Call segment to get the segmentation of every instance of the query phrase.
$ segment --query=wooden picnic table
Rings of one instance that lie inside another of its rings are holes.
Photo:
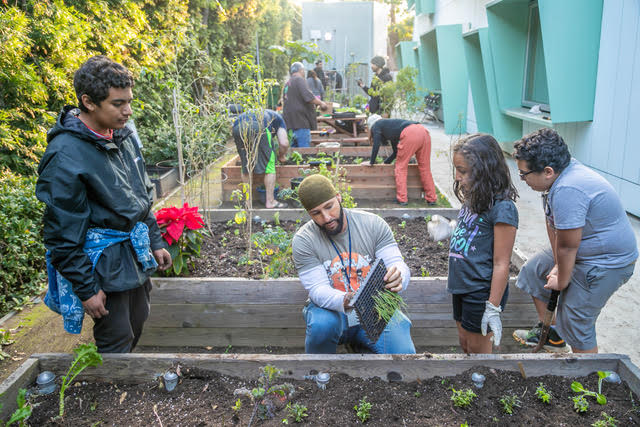
[[[332,127],[339,133],[345,134],[350,136],[354,138],[358,138],[358,134],[357,125],[358,121],[366,120],[366,115],[362,114],[356,116],[352,118],[335,118],[323,116],[322,115],[317,117],[318,123],[324,123]],[[347,123],[350,122],[352,123],[352,132],[347,131],[341,127],[337,125],[336,120],[340,120]],[[366,131],[368,138],[368,128]]]

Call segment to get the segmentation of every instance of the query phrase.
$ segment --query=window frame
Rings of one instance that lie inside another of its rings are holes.
[[[534,12],[538,14],[538,25],[541,27],[539,11],[539,6],[537,1],[532,1],[529,5],[529,11],[527,33],[527,40],[525,52],[524,74],[523,79],[521,102],[522,106],[531,108],[536,105],[540,105],[541,110],[550,114],[550,104],[543,104],[530,100],[528,100],[526,96],[530,63],[530,53],[532,33],[532,25],[534,9],[538,9]],[[544,46],[542,38],[538,41],[542,43],[543,55],[544,57]],[[548,83],[547,85],[547,99],[549,96]],[[547,78],[546,73],[546,66],[545,69],[545,79]],[[531,72],[535,73],[535,69]]]

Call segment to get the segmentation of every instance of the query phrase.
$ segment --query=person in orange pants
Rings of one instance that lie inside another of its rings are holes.
[[[367,122],[369,130],[369,139],[372,145],[371,161],[361,164],[375,165],[378,152],[381,145],[384,141],[389,141],[393,151],[383,162],[390,165],[395,159],[396,202],[403,206],[408,203],[407,186],[407,175],[409,160],[415,155],[417,162],[425,199],[428,205],[435,205],[437,199],[435,187],[430,168],[431,139],[429,133],[425,127],[416,122],[399,119],[383,119],[377,115],[371,115]]]

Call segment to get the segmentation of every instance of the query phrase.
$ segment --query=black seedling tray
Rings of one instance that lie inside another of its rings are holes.
[[[383,279],[387,271],[384,261],[381,259],[376,260],[365,279],[365,281],[356,292],[350,303],[355,310],[361,325],[370,341],[376,343],[387,325],[387,323],[384,319],[380,318],[375,308],[375,302],[373,297],[385,289],[385,283]]]

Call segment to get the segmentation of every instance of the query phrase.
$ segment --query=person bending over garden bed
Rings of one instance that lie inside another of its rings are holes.
[[[152,184],[146,174],[140,148],[125,125],[131,115],[133,78],[125,67],[103,56],[96,56],[86,61],[74,74],[74,85],[80,108],[64,106],[55,126],[47,134],[48,145],[39,167],[36,195],[46,206],[44,217],[44,239],[47,250],[47,269],[49,276],[49,287],[44,303],[64,317],[64,327],[67,332],[80,333],[85,310],[94,320],[94,337],[99,351],[105,353],[128,353],[135,347],[149,313],[150,276],[156,269],[165,270],[171,266],[171,257],[165,246],[152,209]]]
[[[410,334],[410,321],[401,311],[397,311],[375,344],[368,339],[364,330],[359,324],[354,310],[348,308],[349,301],[364,281],[375,259],[381,258],[389,268],[384,278],[386,288],[392,292],[400,292],[408,286],[410,279],[410,272],[402,257],[388,224],[377,215],[362,211],[342,208],[340,195],[328,178],[317,174],[305,178],[298,188],[299,200],[312,218],[300,228],[292,239],[293,259],[302,284],[309,292],[309,300],[303,310],[306,326],[305,352],[310,353],[336,353],[338,344],[350,344],[357,348],[363,347],[375,353],[416,353]]]
[[[426,128],[419,123],[400,119],[383,119],[375,113],[368,118],[369,138],[372,149],[370,161],[365,162],[361,165],[375,165],[378,152],[383,142],[388,141],[394,151],[384,160],[384,164],[391,164],[395,159],[395,167],[394,171],[396,187],[396,202],[403,206],[408,204],[407,185],[407,173],[410,160],[415,154],[426,201],[428,205],[435,205],[437,200],[436,190],[430,167],[431,143],[430,135]]]
[[[598,353],[595,324],[601,310],[613,293],[632,277],[638,253],[637,243],[629,221],[621,202],[613,187],[599,174],[572,158],[562,137],[554,130],[545,128],[529,134],[516,143],[514,152],[520,176],[533,190],[542,192],[550,248],[534,255],[523,267],[517,279],[517,286],[531,295],[542,323],[551,291],[559,291],[556,318],[556,327],[552,327],[543,346],[546,351],[567,352],[567,342],[575,353]],[[540,339],[541,322],[530,331],[516,330],[513,335],[516,340],[527,345],[537,345]]]
[[[266,195],[265,207],[269,209],[276,208],[286,208],[287,204],[275,200],[274,193],[276,178],[276,157],[281,163],[286,161],[286,156],[289,146],[286,126],[282,117],[276,111],[265,109],[262,115],[261,124],[257,116],[261,113],[251,112],[242,113],[233,123],[232,133],[236,147],[242,163],[242,174],[248,174],[247,150],[254,157],[252,162],[252,172],[256,174],[264,174],[264,183]],[[278,144],[273,141],[273,135],[277,136]],[[250,144],[258,144],[257,148],[251,147]]]

